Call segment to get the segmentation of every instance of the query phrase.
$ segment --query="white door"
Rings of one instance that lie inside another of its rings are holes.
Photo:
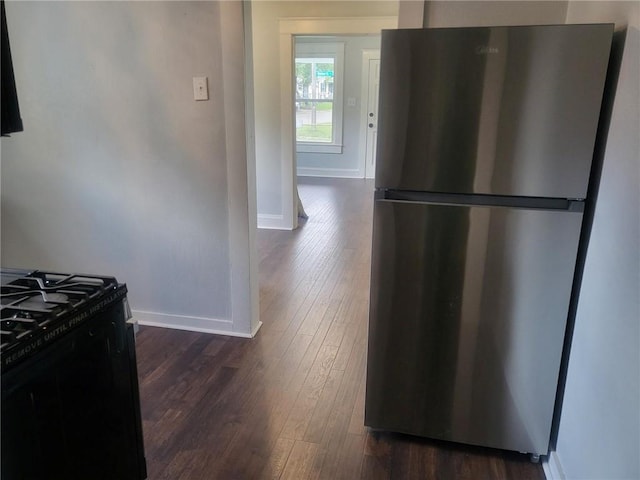
[[[379,51],[377,55],[371,54],[373,58],[368,59],[367,77],[368,79],[367,95],[366,124],[365,178],[374,178],[375,172],[376,153],[377,131],[378,109],[379,83],[380,64]]]

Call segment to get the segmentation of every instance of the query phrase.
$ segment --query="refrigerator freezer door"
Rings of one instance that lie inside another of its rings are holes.
[[[578,213],[479,206],[456,206],[410,203],[382,200],[375,203],[365,424],[370,427],[465,443],[538,454],[547,454],[561,355],[582,215]]]
[[[377,153],[376,187],[404,190],[568,198],[585,198],[613,30],[610,24],[579,25],[421,29],[384,31],[382,36],[379,123]]]

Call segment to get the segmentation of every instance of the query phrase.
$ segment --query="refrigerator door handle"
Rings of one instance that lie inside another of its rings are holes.
[[[380,189],[375,191],[375,200],[381,201],[452,205],[468,205],[500,207],[565,211],[582,213],[584,209],[584,201],[580,199],[552,198],[538,197],[521,197],[479,194],[460,194],[433,192],[408,191],[388,189]]]

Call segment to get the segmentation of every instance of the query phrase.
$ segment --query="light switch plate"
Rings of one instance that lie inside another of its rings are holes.
[[[208,88],[207,77],[193,77],[193,82],[194,100],[198,101],[205,100],[209,100]]]
[[[347,106],[350,107],[355,107],[356,105],[356,98],[354,97],[348,97],[347,100]]]

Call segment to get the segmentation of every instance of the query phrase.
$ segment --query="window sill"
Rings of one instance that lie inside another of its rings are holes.
[[[306,144],[296,143],[296,151],[299,153],[315,153],[338,154],[342,154],[343,145],[327,144],[316,144],[304,143]]]

